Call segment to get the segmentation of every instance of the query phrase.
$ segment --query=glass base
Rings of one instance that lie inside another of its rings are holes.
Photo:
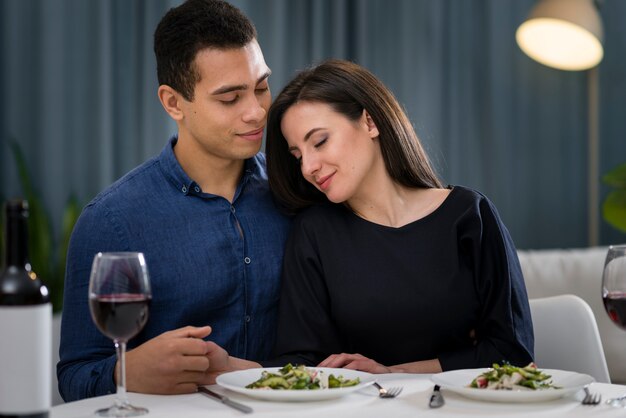
[[[106,417],[132,417],[137,416],[144,415],[148,413],[148,409],[141,407],[137,407],[127,404],[125,404],[120,406],[114,405],[108,408],[98,409],[100,410],[95,411],[95,415]]]
[[[612,407],[617,408],[626,408],[626,396],[620,396],[620,397],[607,400],[606,403]]]

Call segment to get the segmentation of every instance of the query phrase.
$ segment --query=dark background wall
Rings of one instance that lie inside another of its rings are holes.
[[[519,248],[582,247],[588,245],[587,209],[588,72],[563,72],[537,64],[522,53],[515,43],[515,30],[530,11],[534,0],[233,0],[255,22],[266,60],[273,71],[270,84],[275,95],[296,71],[328,57],[349,58],[369,68],[388,84],[406,109],[445,182],[477,188],[493,200]],[[0,68],[0,199],[21,193],[9,141],[17,141],[25,153],[33,178],[55,225],[59,225],[66,198],[73,194],[84,204],[131,168],[160,151],[176,127],[159,105],[151,36],[162,14],[180,1],[150,0],[83,1],[79,0],[1,0],[0,5],[0,45],[3,50]],[[600,66],[600,174],[626,161],[626,1],[603,0],[601,12],[605,30],[605,57]],[[600,220],[600,244],[626,242],[626,236]],[[602,185],[598,207],[609,190]]]

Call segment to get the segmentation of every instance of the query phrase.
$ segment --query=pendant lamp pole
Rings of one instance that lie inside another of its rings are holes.
[[[599,77],[598,68],[595,67],[588,70],[588,164],[588,246],[599,246],[599,149]]]

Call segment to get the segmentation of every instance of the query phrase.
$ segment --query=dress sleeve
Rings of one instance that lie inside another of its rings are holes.
[[[87,206],[74,227],[68,250],[61,329],[60,352],[60,360],[57,366],[57,373],[60,393],[66,402],[113,393],[115,393],[114,370],[116,359],[114,344],[97,329],[92,320],[88,304],[88,289],[91,266],[94,255],[100,251],[125,251],[127,247],[109,212],[99,206]]]
[[[272,361],[263,362],[264,365],[283,365],[289,362],[293,364],[317,365],[329,355],[333,353],[341,352],[341,345],[337,329],[331,318],[329,293],[324,279],[323,270],[315,240],[315,233],[324,233],[303,219],[296,219],[286,246],[283,267],[277,338],[274,352],[276,356]]]
[[[531,316],[524,280],[514,244],[506,228],[500,219],[496,209],[490,201],[483,197],[477,202],[479,214],[460,228],[459,246],[462,255],[472,267],[475,285],[481,306],[475,330],[474,346],[468,348],[442,353],[439,358],[443,371],[464,368],[489,367],[495,362],[500,363],[505,362],[523,367],[533,360],[534,340]]]

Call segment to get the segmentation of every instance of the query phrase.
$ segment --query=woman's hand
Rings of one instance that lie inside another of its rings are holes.
[[[342,353],[340,354],[333,354],[320,363],[318,367],[344,368],[378,374],[385,373],[392,373],[392,370],[388,367],[357,353],[353,354]]]

